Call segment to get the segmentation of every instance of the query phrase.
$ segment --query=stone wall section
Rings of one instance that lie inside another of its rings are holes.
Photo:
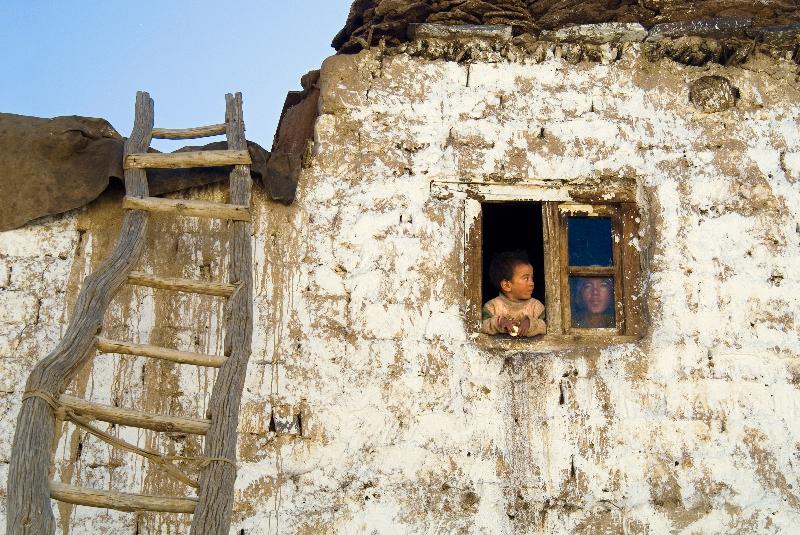
[[[740,67],[688,67],[665,60],[649,62],[635,43],[612,62],[571,64],[552,54],[539,60],[463,63],[370,51],[328,59],[322,66],[314,153],[302,175],[295,204],[283,207],[254,194],[255,334],[240,423],[240,465],[233,529],[248,534],[391,533],[790,533],[800,514],[798,393],[800,358],[796,265],[800,258],[800,90],[796,63],[757,56]],[[642,216],[640,243],[646,269],[650,328],[642,341],[605,347],[538,352],[489,348],[464,326],[465,237],[473,224],[477,201],[463,192],[476,184],[552,194],[568,180],[603,181],[605,177],[633,179]],[[23,381],[34,362],[56,342],[81,277],[113,243],[120,199],[105,197],[84,211],[1,234],[0,297],[16,306],[3,309],[3,342],[25,329],[27,349],[2,348],[3,377],[18,377],[0,391],[0,461],[7,458]],[[202,416],[214,373],[130,358],[107,358],[76,381],[73,390],[98,401],[175,414]],[[207,298],[172,298],[137,289],[121,295],[109,315],[109,332],[124,339],[213,353],[219,351],[221,307]],[[226,254],[224,229],[220,224],[155,220],[144,268],[165,275],[221,279]],[[154,470],[69,430],[58,445],[58,474],[85,484],[151,492],[181,492]],[[65,533],[184,533],[189,528],[181,515],[132,515],[61,506],[59,513]],[[702,76],[724,76],[740,92],[734,107],[715,113],[702,112],[689,99],[689,84]],[[190,454],[200,447],[196,438],[124,432],[125,438],[169,452]],[[193,199],[224,200],[223,186],[191,190]],[[18,291],[10,285],[27,261],[33,268]],[[38,328],[29,305],[40,299],[39,316],[53,319]]]

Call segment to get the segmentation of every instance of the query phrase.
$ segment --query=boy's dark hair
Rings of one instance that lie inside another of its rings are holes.
[[[501,281],[506,280],[510,280],[513,278],[514,270],[518,265],[524,265],[531,264],[527,252],[522,250],[510,251],[502,252],[494,256],[490,264],[489,273],[489,277],[492,284],[499,290]]]

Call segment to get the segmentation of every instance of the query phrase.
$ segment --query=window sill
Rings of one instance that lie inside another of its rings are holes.
[[[604,333],[600,334],[560,335],[547,335],[528,338],[515,338],[508,335],[489,335],[481,333],[475,333],[470,336],[475,344],[482,349],[486,349],[513,352],[548,353],[581,348],[602,348],[639,341],[641,338],[634,336],[611,334]]]

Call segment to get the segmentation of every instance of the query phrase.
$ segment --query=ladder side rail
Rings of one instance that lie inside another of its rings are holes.
[[[80,368],[95,353],[94,340],[101,327],[104,313],[109,303],[140,257],[146,230],[148,213],[137,210],[125,213],[118,241],[112,253],[97,270],[85,279],[74,308],[67,330],[55,349],[34,367],[26,384],[26,391],[40,391],[45,395],[57,399]],[[23,400],[17,422],[10,463],[7,487],[7,530],[8,535],[37,534],[54,534],[56,527],[50,501],[49,469],[52,456],[51,446],[54,438],[55,418],[53,409],[43,397],[32,396]],[[153,126],[153,102],[146,92],[137,92],[135,124],[131,135],[125,144],[125,154],[147,151]],[[145,170],[125,170],[126,195],[141,197],[148,196],[147,176]]]
[[[251,348],[253,321],[251,221],[232,221],[229,260],[229,283],[241,285],[228,301],[224,347],[228,359],[221,368],[212,392],[207,416],[212,422],[205,439],[205,456],[213,459],[224,458],[236,463],[237,431],[241,399]],[[192,522],[191,535],[226,535],[229,531],[233,505],[236,474],[235,464],[224,462],[211,462],[200,473],[199,501]],[[226,94],[226,114],[228,149],[246,150],[241,93]],[[248,165],[236,165],[230,175],[230,204],[250,206],[252,181]]]

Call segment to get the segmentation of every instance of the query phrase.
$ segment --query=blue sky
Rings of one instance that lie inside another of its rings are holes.
[[[223,122],[225,92],[242,91],[248,139],[258,142],[269,150],[286,92],[300,89],[299,78],[309,70],[319,68],[323,59],[335,53],[329,44],[346,19],[351,0],[306,0],[302,2],[279,2],[275,0],[147,0],[135,2],[116,0],[1,0],[0,5],[0,111],[34,116],[81,115],[106,118],[125,137],[131,131],[136,90],[147,90],[155,101],[155,124],[162,127],[186,127]],[[160,141],[153,145],[164,150],[184,144]]]

